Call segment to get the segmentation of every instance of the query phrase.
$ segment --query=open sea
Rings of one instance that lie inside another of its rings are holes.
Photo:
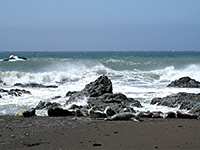
[[[113,92],[116,93],[120,92],[125,94],[127,97],[131,97],[137,100],[139,100],[144,107],[142,108],[135,108],[133,109],[144,111],[150,110],[151,111],[160,111],[165,112],[172,111],[176,111],[180,108],[170,108],[163,106],[150,105],[151,100],[156,97],[164,97],[173,93],[183,92],[200,93],[200,88],[193,89],[166,87],[170,82],[181,77],[188,76],[200,82],[200,52],[169,52],[147,51],[145,52],[0,52],[0,81],[0,89],[10,90],[11,89],[24,89],[30,91],[32,94],[22,94],[22,96],[12,96],[4,92],[0,92],[1,97],[0,100],[0,115],[11,115],[16,113],[20,108],[31,108],[36,106],[40,101],[51,102],[57,102],[63,104],[63,107],[69,107],[64,105],[66,101],[65,95],[69,91],[75,91],[82,90],[85,86],[87,84],[97,79],[100,75],[104,74],[110,78],[113,84]],[[46,85],[57,85],[59,88],[23,88],[12,86],[16,83],[20,83],[24,84],[31,83],[36,83]],[[6,58],[7,58],[11,55],[26,57],[28,61],[1,61]],[[79,105],[87,105],[87,98],[78,102]],[[46,115],[46,111],[38,111],[37,115]],[[57,99],[51,99],[56,96],[62,96]]]

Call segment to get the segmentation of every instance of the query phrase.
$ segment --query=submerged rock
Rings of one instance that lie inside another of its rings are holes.
[[[14,89],[8,90],[0,89],[0,92],[3,92],[13,96],[21,96],[23,94],[31,94],[31,92],[23,89],[22,90],[20,89]]]
[[[32,83],[24,84],[20,83],[17,83],[13,85],[16,86],[25,87],[38,88],[58,88],[58,86],[53,85],[49,85],[47,86],[42,84]]]
[[[183,77],[179,79],[171,82],[172,83],[168,84],[168,87],[172,87],[187,88],[200,88],[200,82],[197,81],[189,77]]]

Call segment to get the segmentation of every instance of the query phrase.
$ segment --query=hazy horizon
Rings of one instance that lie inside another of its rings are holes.
[[[200,1],[194,0],[169,0],[167,1],[161,0],[83,0],[31,0],[0,0],[0,51],[200,51],[200,8]]]

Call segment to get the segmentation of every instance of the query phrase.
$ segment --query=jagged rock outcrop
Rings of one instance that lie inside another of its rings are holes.
[[[200,92],[199,94],[189,93],[181,92],[179,93],[170,95],[163,98],[156,98],[152,99],[151,104],[154,104],[166,106],[174,108],[176,107],[180,107],[180,109],[184,109],[189,110],[193,108],[193,107],[197,105],[196,104],[200,102]]]
[[[171,82],[172,83],[168,84],[168,87],[172,87],[187,88],[200,88],[200,82],[197,81],[189,77],[183,77],[179,79]]]
[[[129,111],[127,110],[133,111],[131,108],[131,106],[140,107],[142,107],[139,101],[135,100],[132,98],[127,98],[124,94],[120,93],[114,94],[112,90],[112,83],[110,79],[106,76],[102,75],[104,76],[101,76],[96,80],[86,85],[84,89],[80,91],[67,92],[66,96],[69,97],[68,101],[66,102],[67,104],[82,100],[86,98],[88,99],[88,106],[89,108],[94,107],[101,111],[104,111],[107,106],[110,106],[112,110],[116,111],[118,114],[118,112]]]

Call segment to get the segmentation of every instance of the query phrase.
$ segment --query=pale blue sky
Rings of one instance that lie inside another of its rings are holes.
[[[104,51],[109,50],[139,50],[191,50],[200,51],[200,0],[0,0],[0,51],[19,51],[30,51],[43,50],[47,51],[56,50],[62,51],[66,50],[71,51],[79,51],[86,50],[93,51],[100,50]]]

